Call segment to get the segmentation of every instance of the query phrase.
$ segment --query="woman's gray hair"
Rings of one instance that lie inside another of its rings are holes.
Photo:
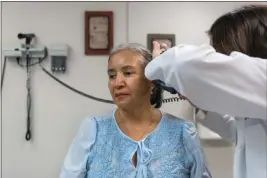
[[[124,50],[128,50],[139,53],[143,58],[143,61],[142,61],[145,67],[152,59],[152,55],[150,51],[146,47],[141,44],[137,43],[123,43],[125,44],[121,44],[114,47],[111,51],[109,57],[109,59],[115,54],[119,52]]]

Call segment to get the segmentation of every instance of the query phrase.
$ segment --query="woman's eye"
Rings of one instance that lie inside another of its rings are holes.
[[[115,77],[115,75],[109,75],[109,79],[114,79]]]
[[[125,72],[125,75],[128,76],[129,76],[133,74],[133,72]]]

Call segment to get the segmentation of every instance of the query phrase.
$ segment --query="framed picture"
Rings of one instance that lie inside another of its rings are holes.
[[[175,34],[148,34],[147,37],[147,45],[148,49],[152,52],[153,48],[153,41],[158,41],[160,43],[165,43],[167,46],[167,48],[171,48],[171,47],[175,46]]]
[[[85,14],[85,55],[108,55],[113,46],[113,12],[111,11],[86,11]]]

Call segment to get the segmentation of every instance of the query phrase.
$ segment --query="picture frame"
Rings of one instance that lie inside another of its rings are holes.
[[[158,41],[160,43],[165,43],[167,46],[167,48],[170,48],[176,45],[175,36],[175,34],[147,34],[147,47],[152,53],[153,47],[153,41]]]
[[[113,47],[113,12],[111,11],[85,11],[84,17],[85,21],[85,46],[84,44],[85,50],[85,55],[109,55],[110,51]]]

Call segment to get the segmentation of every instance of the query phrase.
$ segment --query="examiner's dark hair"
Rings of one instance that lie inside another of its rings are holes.
[[[146,66],[152,59],[152,55],[150,51],[145,47],[142,45],[138,43],[123,43],[125,44],[121,44],[113,48],[111,52],[110,51],[109,59],[115,54],[119,52],[124,50],[128,50],[139,53],[143,58],[143,66],[146,67]],[[155,86],[152,91],[152,93],[150,99],[150,103],[156,108],[160,108],[162,105],[163,94],[163,90],[160,87],[156,86]]]
[[[227,13],[218,18],[212,25],[208,33],[210,37],[212,46],[216,49],[215,50],[221,53],[229,55],[231,52],[236,51],[241,52],[248,55],[252,57],[267,58],[267,5],[248,5],[238,9],[232,12]]]

